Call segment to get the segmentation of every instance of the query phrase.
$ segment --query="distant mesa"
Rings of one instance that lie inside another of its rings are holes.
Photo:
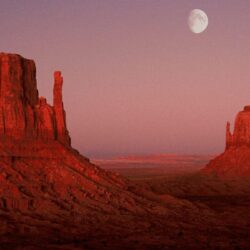
[[[244,109],[237,114],[235,121],[233,133],[231,133],[230,124],[231,123],[227,122],[226,129],[226,139],[225,152],[220,155],[208,163],[204,170],[206,172],[213,173],[221,176],[225,175],[240,176],[250,175],[250,106],[245,106]]]

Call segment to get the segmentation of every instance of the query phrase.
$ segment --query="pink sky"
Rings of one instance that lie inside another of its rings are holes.
[[[71,0],[36,1],[28,0],[2,0],[0,4],[0,32],[1,36],[0,51],[16,53],[36,60],[38,84],[40,95],[46,96],[51,103],[52,93],[53,71],[58,69],[62,71],[64,78],[64,103],[67,114],[67,122],[74,146],[87,156],[96,157],[133,154],[178,153],[208,154],[221,152],[224,147],[225,124],[227,120],[233,121],[235,115],[246,104],[250,104],[250,1],[216,0],[207,1],[195,0],[157,0],[125,0],[121,1],[113,0]],[[188,13],[194,8],[202,8],[209,16],[209,27],[204,33],[197,35],[190,32],[187,25]]]

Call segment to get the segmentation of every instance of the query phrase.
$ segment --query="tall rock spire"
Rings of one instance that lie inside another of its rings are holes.
[[[227,122],[226,129],[226,149],[230,148],[230,147],[232,143],[232,135],[230,129],[230,124],[231,123]]]
[[[56,124],[57,132],[56,136],[57,140],[65,144],[70,145],[70,140],[68,132],[66,126],[66,116],[63,105],[62,96],[62,91],[63,79],[60,71],[55,71],[54,74],[54,81],[53,100],[53,108],[54,108]]]

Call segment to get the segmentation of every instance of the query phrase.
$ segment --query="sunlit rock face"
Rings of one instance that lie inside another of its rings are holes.
[[[217,157],[213,160],[205,167],[204,172],[210,172],[221,175],[244,176],[250,175],[250,106],[245,106],[244,109],[237,114],[235,121],[233,133],[231,133],[230,128],[230,123],[228,122],[226,126],[226,141],[225,152]]]
[[[19,55],[13,54],[0,53],[0,137],[10,137],[16,139],[22,139],[27,138],[32,139],[52,139],[57,140],[66,145],[70,146],[70,138],[66,127],[65,116],[65,112],[63,107],[62,94],[62,88],[63,80],[59,71],[55,72],[54,95],[54,102],[53,106],[48,104],[45,98],[38,96],[36,77],[36,69],[34,61],[23,58]]]

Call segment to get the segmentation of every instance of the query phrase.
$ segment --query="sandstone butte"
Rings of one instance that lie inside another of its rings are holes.
[[[55,71],[54,78],[53,105],[48,104],[44,97],[39,97],[36,78],[36,69],[34,61],[26,59],[16,54],[0,53],[0,249],[33,249],[57,249],[54,244],[72,244],[77,241],[80,245],[80,249],[109,249],[128,248],[139,238],[134,232],[142,231],[140,237],[147,239],[144,244],[149,244],[162,235],[163,244],[169,245],[180,232],[190,227],[188,220],[193,221],[194,213],[193,206],[187,202],[179,200],[167,195],[161,198],[122,177],[117,174],[106,171],[93,164],[76,150],[71,147],[71,141],[67,127],[62,95],[63,78],[61,72]],[[171,229],[167,237],[162,223],[167,225]],[[158,233],[154,235],[150,234],[154,227]],[[186,241],[179,241],[178,245],[185,245]],[[182,218],[183,211],[185,211],[185,218]],[[66,249],[74,249],[72,245]],[[197,244],[195,239],[192,244]],[[179,221],[177,226],[175,220]]]
[[[214,174],[220,176],[242,176],[242,177],[250,175],[250,106],[245,106],[243,110],[238,113],[235,120],[233,134],[230,129],[230,124],[231,123],[227,122],[226,129],[226,140],[225,151],[220,155],[214,159],[210,161],[206,167],[204,168],[204,172]]]
[[[39,97],[38,94],[36,79],[36,70],[34,62],[31,60],[27,60],[17,55],[10,55],[1,53],[0,56],[1,87],[0,92],[0,133],[1,137],[6,138],[10,137],[19,140],[27,139],[50,140],[57,140],[66,146],[70,146],[70,138],[66,127],[65,114],[62,98],[62,89],[63,79],[60,72],[56,71],[54,75],[54,95],[53,106],[49,105],[44,97]]]
[[[134,199],[126,189],[126,180],[115,174],[105,171],[89,162],[87,158],[81,155],[71,147],[71,140],[67,129],[65,112],[63,107],[62,92],[63,79],[60,70],[54,73],[53,105],[48,104],[45,97],[39,97],[37,88],[35,63],[16,54],[0,53],[0,159],[1,163],[0,174],[0,208],[5,209],[19,209],[30,210],[42,209],[46,212],[63,206],[67,211],[74,207],[76,213],[87,200],[94,198],[93,204],[89,206],[94,208],[97,201],[103,201],[103,210],[110,210],[111,197],[115,196],[117,205],[131,207],[127,204],[134,204]]]

